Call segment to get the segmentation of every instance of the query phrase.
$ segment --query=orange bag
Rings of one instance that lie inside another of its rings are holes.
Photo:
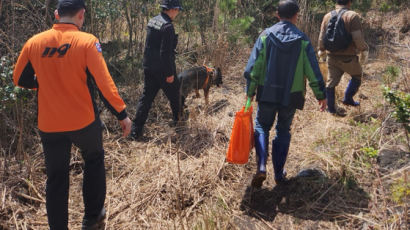
[[[254,146],[254,133],[252,115],[253,107],[252,109],[251,105],[247,111],[243,106],[242,110],[236,113],[235,119],[230,140],[229,147],[226,156],[227,161],[231,163],[238,164],[245,164],[248,162],[249,154],[251,150]]]

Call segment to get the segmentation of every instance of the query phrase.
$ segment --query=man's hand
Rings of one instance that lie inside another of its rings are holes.
[[[326,60],[326,55],[327,57],[326,51],[323,51],[319,50],[318,53],[319,61],[321,62],[325,62]]]
[[[251,101],[253,101],[255,96],[251,96]],[[246,97],[246,102],[248,100],[249,96],[247,94]]]
[[[174,75],[173,75],[171,76],[170,76],[166,78],[166,82],[170,84],[174,82]]]
[[[359,63],[362,65],[366,64],[368,60],[368,57],[369,51],[365,50],[367,51],[362,51],[359,55]]]
[[[327,106],[327,100],[325,99],[321,100],[319,100],[320,110],[321,112],[325,111],[325,110]]]
[[[120,121],[120,125],[122,129],[123,133],[123,137],[127,137],[130,134],[131,130],[132,123],[130,119],[127,116],[125,119]]]

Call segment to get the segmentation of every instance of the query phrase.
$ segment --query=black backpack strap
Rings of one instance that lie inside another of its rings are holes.
[[[346,13],[348,10],[344,8],[342,8],[337,15],[337,19],[336,24],[343,22],[344,24],[345,25],[346,25],[342,17],[344,13]]]
[[[340,11],[338,13],[338,18],[341,18],[344,13],[348,11],[346,8],[344,8],[340,9]]]

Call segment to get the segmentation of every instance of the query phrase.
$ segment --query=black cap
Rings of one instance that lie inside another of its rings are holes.
[[[161,0],[161,2],[160,7],[166,9],[176,9],[183,10],[182,6],[181,5],[179,0]]]
[[[58,4],[57,9],[60,13],[60,11],[69,10],[74,10],[78,9],[85,8],[85,4],[84,0],[58,0]]]

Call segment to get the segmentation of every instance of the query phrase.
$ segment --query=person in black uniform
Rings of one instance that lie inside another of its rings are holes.
[[[136,114],[131,132],[131,136],[136,139],[142,137],[143,133],[143,128],[153,101],[159,90],[162,89],[170,102],[173,115],[173,120],[176,124],[179,118],[179,83],[176,76],[175,51],[178,41],[178,36],[175,32],[172,22],[182,9],[179,0],[162,0],[161,3],[162,12],[158,15],[150,20],[147,27],[147,34],[144,53],[143,68],[144,66],[144,87],[142,96],[138,102]]]

